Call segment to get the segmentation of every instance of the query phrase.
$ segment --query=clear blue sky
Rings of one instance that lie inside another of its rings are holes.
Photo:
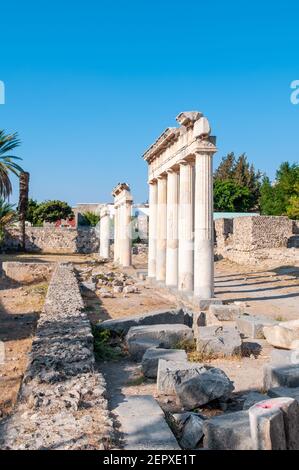
[[[2,2],[0,37],[1,48],[0,79],[6,84],[6,104],[0,106],[0,128],[19,132],[23,144],[17,154],[23,158],[23,167],[31,173],[31,197],[40,200],[58,198],[71,203],[109,201],[111,189],[118,181],[130,182],[135,200],[141,202],[147,199],[146,165],[141,158],[142,153],[166,127],[175,125],[175,116],[183,110],[200,110],[207,116],[218,139],[219,150],[214,164],[228,151],[245,152],[256,166],[273,177],[280,162],[287,159],[292,162],[299,160],[299,143],[298,139],[299,107],[290,103],[290,83],[299,78],[299,3],[295,1],[236,1],[116,0],[112,2],[98,0],[22,1]],[[16,185],[13,200],[19,196]]]

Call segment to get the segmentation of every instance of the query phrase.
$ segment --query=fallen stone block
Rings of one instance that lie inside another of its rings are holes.
[[[142,359],[145,353],[148,349],[155,349],[160,347],[161,343],[157,340],[149,339],[144,339],[143,338],[139,339],[133,340],[127,343],[128,349],[128,351],[133,361],[140,362]]]
[[[281,386],[293,388],[291,387],[299,387],[299,364],[291,365],[286,365],[266,364],[264,367],[264,388],[267,390],[271,388]]]
[[[215,326],[211,326],[207,327],[200,327],[198,330],[198,335],[196,338],[196,342],[197,350],[204,353],[225,356],[229,356],[234,355],[241,354],[241,350],[242,342],[241,337],[239,333],[235,327]]]
[[[178,370],[186,370],[203,365],[192,362],[182,361],[168,361],[160,359],[158,364],[157,381],[157,391],[159,395],[171,395],[171,396],[175,395],[175,375]]]
[[[299,387],[292,388],[284,387],[276,387],[268,390],[268,396],[272,398],[287,397],[295,399],[298,403],[299,405]]]
[[[114,410],[115,414],[119,416],[119,419],[122,424],[122,432],[124,436],[125,450],[181,450],[175,437],[167,424],[162,410],[154,398],[148,394],[144,396],[127,396]]]
[[[243,314],[243,308],[235,305],[211,305],[209,309],[209,312],[215,316],[219,321],[235,321],[237,317]]]
[[[272,326],[265,326],[263,330],[266,339],[268,343],[274,346],[279,348],[290,349],[299,349],[299,320],[292,320],[294,321],[280,322],[279,324]]]
[[[89,290],[93,292],[97,291],[96,290],[96,284],[93,282],[89,282],[85,281],[87,282],[81,282],[80,286],[81,286],[82,289]]]
[[[297,401],[288,397],[281,397],[266,400],[256,404],[249,409],[249,414],[251,433],[253,444],[255,450],[299,450],[299,409]]]
[[[183,361],[181,362],[187,361],[187,355],[184,350],[174,349],[169,349],[156,348],[152,349],[147,349],[142,358],[142,368],[144,376],[151,378],[156,378],[158,370],[159,359],[163,359],[167,361],[171,360],[172,361]]]
[[[293,350],[273,349],[271,352],[271,363],[274,364],[278,365],[285,364],[299,364],[299,349]]]
[[[269,398],[269,396],[258,392],[249,392],[246,396],[245,402],[244,402],[243,406],[243,410],[247,410],[253,406],[255,404],[265,400]]]
[[[226,413],[220,416],[215,417],[204,422],[203,426],[204,438],[204,448],[211,450],[253,450],[253,444],[251,438],[249,416],[248,411],[238,411],[240,412]]]
[[[99,329],[108,329],[116,333],[121,334],[127,334],[127,333],[131,327],[146,325],[165,324],[185,324],[185,321],[189,321],[191,320],[186,318],[186,312],[182,309],[178,309],[174,310],[164,311],[159,311],[151,312],[140,315],[126,317],[113,320],[106,320],[96,326]]]
[[[237,317],[236,322],[237,327],[241,334],[247,337],[255,339],[264,339],[264,335],[263,328],[268,325],[272,326],[278,323],[271,319],[261,317],[257,317],[243,314],[245,315]]]
[[[197,302],[199,308],[204,311],[209,309],[208,308],[212,305],[220,305],[222,304],[222,300],[215,298],[204,299],[202,298],[194,298]]]
[[[175,375],[175,393],[184,409],[188,410],[192,410],[198,407],[206,404],[218,399],[223,402],[229,399],[234,388],[233,384],[224,372],[220,369],[207,366],[202,366],[184,370],[178,370]]]
[[[199,414],[190,412],[186,412],[173,415],[177,430],[180,437],[179,442],[183,449],[195,449],[198,445],[203,437],[203,426],[204,420]]]
[[[182,347],[177,346],[194,341],[193,340],[193,334],[191,329],[185,325],[179,324],[162,324],[148,325],[134,327],[130,328],[130,329],[126,336],[126,341],[130,350],[130,343],[142,340],[148,341],[154,341],[159,343],[159,347],[167,349],[177,348],[182,350]]]

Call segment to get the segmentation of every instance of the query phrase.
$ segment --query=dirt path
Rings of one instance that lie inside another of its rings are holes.
[[[36,283],[26,286],[22,286],[12,281],[1,279],[0,284],[0,341],[4,343],[5,362],[0,365],[0,419],[10,413],[16,401],[19,389],[26,366],[38,317],[42,307],[47,288],[47,283]]]
[[[246,303],[246,311],[256,315],[261,314],[280,321],[296,319],[299,317],[299,267],[291,266],[285,266],[271,270],[263,269],[262,264],[259,270],[242,266],[224,260],[215,263],[216,270],[215,275],[215,288],[216,296],[229,302],[240,301]]]

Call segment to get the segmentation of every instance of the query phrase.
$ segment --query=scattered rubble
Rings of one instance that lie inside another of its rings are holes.
[[[293,321],[280,322],[279,324],[272,326],[265,326],[263,330],[265,336],[267,341],[272,345],[279,348],[290,349],[295,349],[299,348],[299,320],[291,320]]]

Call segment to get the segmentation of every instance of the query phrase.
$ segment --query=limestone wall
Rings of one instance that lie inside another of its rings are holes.
[[[297,223],[285,217],[262,216],[246,217],[240,217],[232,219],[219,219],[215,221],[216,243],[216,253],[233,261],[243,264],[256,264],[256,261],[267,260],[274,251],[272,250],[286,250],[290,245],[290,241],[297,232],[298,228]],[[284,251],[282,259],[286,258],[287,253]],[[279,258],[276,251],[274,256]]]
[[[99,239],[95,229],[88,227],[74,229],[74,228],[37,227],[26,227],[26,251],[31,252],[58,253],[91,253],[99,251]],[[21,246],[20,235],[20,230],[17,228],[11,228],[6,231],[4,242],[1,248],[5,251],[19,251]]]
[[[28,366],[19,395],[18,403],[12,416],[2,423],[0,429],[0,448],[17,450],[68,449],[74,450],[91,449],[105,449],[109,444],[112,433],[112,425],[105,396],[105,382],[101,374],[96,371],[93,350],[93,338],[89,321],[83,309],[83,303],[72,265],[60,264],[55,270],[49,287],[43,311],[39,319]]]

